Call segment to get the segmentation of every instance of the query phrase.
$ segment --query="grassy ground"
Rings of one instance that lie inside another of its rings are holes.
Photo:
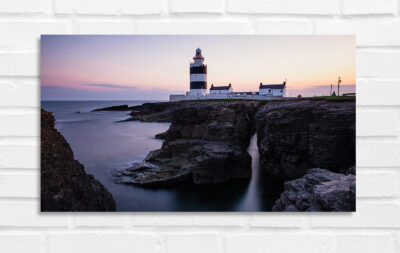
[[[305,98],[303,99],[316,100],[326,100],[343,101],[350,101],[354,100],[355,102],[356,97],[354,96],[320,96],[318,97]]]
[[[186,100],[181,102],[197,102],[201,103],[208,102],[258,102],[262,104],[268,103],[271,102],[278,102],[292,100],[319,100],[340,101],[355,101],[356,97],[354,96],[318,96],[314,97],[309,97],[293,99],[287,99],[267,100],[257,100],[237,99],[219,99],[199,100]]]

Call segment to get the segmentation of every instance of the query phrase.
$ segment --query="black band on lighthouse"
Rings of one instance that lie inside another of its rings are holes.
[[[207,74],[207,66],[203,65],[204,66],[195,66],[190,68],[190,74]]]
[[[203,81],[193,81],[195,82],[190,82],[190,89],[207,89],[207,82]]]

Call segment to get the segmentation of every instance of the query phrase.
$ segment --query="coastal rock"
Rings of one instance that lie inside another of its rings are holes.
[[[131,110],[129,106],[128,108],[128,105],[116,105],[118,106],[114,106],[108,107],[100,108],[92,110],[93,112],[100,111],[127,111]]]
[[[290,100],[288,101],[280,101],[268,103],[259,107],[256,116],[256,124],[260,157],[260,164],[262,169],[271,175],[284,180],[288,180],[298,178],[304,175],[307,169],[318,167],[344,173],[346,169],[355,164],[355,101],[346,100],[342,101],[318,100]]]
[[[145,122],[172,122],[172,120],[176,110],[185,106],[186,102],[159,102],[155,103],[145,103],[141,105],[135,106],[130,107],[131,113],[129,114],[132,116],[124,121],[132,121],[137,120]]]
[[[329,171],[324,169],[314,168],[316,169],[309,169],[304,177],[294,180],[285,182],[284,187],[284,191],[275,203],[273,207],[273,211],[355,211],[355,176],[351,174],[346,175]]]
[[[254,122],[255,106],[252,102],[234,103],[211,103],[184,103],[174,111],[171,127],[162,136],[165,140],[161,148],[150,153],[142,163],[136,163],[132,167],[116,173],[116,180],[120,182],[144,185],[171,185],[180,182],[188,182],[198,184],[208,184],[221,183],[231,179],[246,178],[251,177],[251,158],[246,150],[249,144],[250,138],[254,132]]]
[[[116,207],[114,199],[108,190],[98,181],[93,176],[86,173],[83,165],[74,159],[73,152],[66,140],[54,127],[55,120],[51,112],[48,112],[42,109],[41,112],[41,211],[115,211]]]

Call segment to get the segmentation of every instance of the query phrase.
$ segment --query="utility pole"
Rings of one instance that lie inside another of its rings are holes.
[[[332,85],[331,83],[330,92],[330,96],[332,96]]]
[[[341,77],[338,77],[338,94],[336,95],[340,96],[340,89]]]

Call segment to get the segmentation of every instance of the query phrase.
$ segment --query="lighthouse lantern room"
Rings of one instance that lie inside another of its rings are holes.
[[[187,95],[197,96],[199,97],[207,94],[207,65],[204,65],[204,58],[201,53],[201,49],[197,47],[195,56],[193,57],[193,61],[190,65],[190,90]]]

